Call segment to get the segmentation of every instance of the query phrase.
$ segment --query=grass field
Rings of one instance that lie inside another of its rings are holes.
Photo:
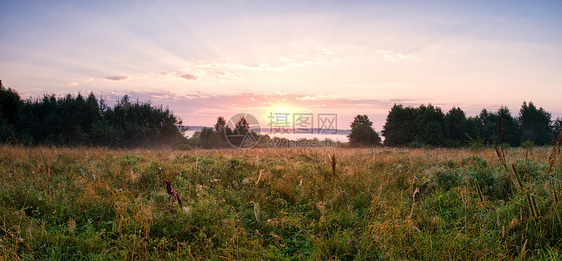
[[[561,190],[562,162],[559,157],[550,157],[553,148],[505,149],[506,168],[493,149],[475,150],[461,149],[323,149],[309,150],[293,149],[207,150],[175,151],[48,148],[27,148],[2,146],[0,152],[0,260],[190,260],[194,259],[227,260],[537,260],[560,260],[562,256]],[[183,204],[167,193],[164,180],[168,180]]]

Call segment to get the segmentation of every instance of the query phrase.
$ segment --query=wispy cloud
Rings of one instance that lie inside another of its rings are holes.
[[[105,78],[105,79],[115,81],[125,81],[131,79],[127,76],[108,76],[106,77]]]
[[[382,58],[385,61],[390,62],[394,62],[402,60],[411,59],[417,59],[415,56],[401,53],[395,53],[391,51],[385,50],[376,50],[375,53],[379,54]]]
[[[203,69],[239,69],[243,70],[262,71],[281,71],[289,69],[290,67],[286,65],[282,65],[281,63],[275,64],[267,62],[253,63],[242,63],[232,62],[218,63],[208,62],[210,63],[204,62],[197,62],[196,67]]]
[[[229,81],[227,80],[234,81],[238,81],[242,80],[243,77],[242,76],[231,72],[220,71],[210,72],[212,78],[221,81]]]

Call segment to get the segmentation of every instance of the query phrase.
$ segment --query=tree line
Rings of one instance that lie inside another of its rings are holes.
[[[244,137],[247,133],[252,137],[250,140],[250,146],[257,148],[290,148],[291,144],[298,146],[313,146],[317,147],[340,146],[342,143],[329,139],[320,140],[317,138],[308,139],[304,138],[300,138],[296,140],[299,143],[290,143],[287,138],[281,138],[271,137],[267,134],[258,133],[251,129],[249,124],[243,116],[236,120],[233,127],[228,126],[224,116],[219,116],[216,123],[213,128],[204,127],[199,131],[195,132],[192,138],[189,139],[189,144],[191,147],[195,147],[211,149],[222,148],[240,148],[244,147]],[[374,132],[374,131],[371,127],[371,131]]]
[[[240,117],[234,125],[234,130],[228,126],[224,116],[219,116],[216,123],[213,128],[205,127],[194,133],[193,137],[189,139],[189,144],[194,147],[199,147],[208,149],[217,148],[222,148],[243,147],[242,143],[244,135],[248,134],[254,137],[257,142],[258,147],[265,147],[264,145],[269,139],[269,135],[261,135],[250,129],[250,125],[244,117]],[[234,137],[233,134],[241,135],[242,137]],[[227,136],[231,137],[227,140]]]
[[[234,141],[225,139],[235,131],[228,127],[223,117],[218,117],[214,128],[204,128],[188,140],[183,135],[182,121],[167,108],[153,105],[149,102],[132,101],[126,94],[112,107],[107,105],[103,99],[97,99],[92,92],[86,97],[81,94],[58,97],[53,94],[46,94],[40,98],[23,100],[15,90],[4,87],[0,80],[0,143],[32,145],[132,147],[203,148],[228,148]],[[495,113],[484,109],[476,117],[468,117],[460,107],[454,107],[446,113],[431,104],[412,107],[395,104],[390,110],[382,130],[383,143],[366,115],[357,115],[350,126],[351,132],[348,136],[350,146],[372,146],[413,147],[431,146],[436,147],[459,147],[474,144],[486,145],[493,144],[505,144],[511,146],[519,146],[524,143],[542,146],[550,144],[562,129],[562,119],[551,120],[551,115],[541,107],[537,108],[532,102],[523,102],[517,117],[513,117],[509,109],[503,105]],[[237,132],[251,132],[259,142],[257,147],[264,147],[271,137],[252,133],[246,120],[242,118],[233,126]]]
[[[483,146],[493,144],[499,144],[513,146],[519,146],[525,143],[541,146],[550,145],[562,129],[562,119],[551,120],[551,114],[545,111],[542,107],[538,108],[531,102],[523,102],[517,117],[513,117],[507,106],[501,106],[496,113],[483,109],[476,117],[468,117],[460,107],[454,107],[445,114],[441,109],[430,104],[417,107],[407,107],[395,104],[389,112],[382,130],[385,146],[396,147],[420,147],[424,146],[439,147],[458,147],[477,144]],[[351,125],[352,132],[349,136],[351,146],[373,146],[382,145],[377,133],[371,128],[372,122],[364,115],[357,115]]]
[[[179,147],[186,146],[186,141],[182,134],[181,120],[168,109],[161,106],[155,106],[148,102],[132,101],[126,94],[112,107],[108,106],[102,98],[98,100],[92,92],[86,97],[81,94],[75,95],[68,94],[63,97],[57,97],[53,94],[46,94],[41,98],[22,100],[18,93],[13,89],[4,87],[0,80],[0,142],[5,143],[31,145],[82,146],[133,147]]]

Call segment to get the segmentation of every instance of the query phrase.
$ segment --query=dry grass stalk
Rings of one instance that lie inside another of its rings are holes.
[[[260,170],[258,178],[255,183],[255,184],[257,187],[261,179],[262,175],[262,174],[264,170],[262,170],[264,169]]]
[[[332,178],[333,180],[336,176],[336,166],[337,162],[335,154],[332,154],[331,159],[332,176]]]
[[[418,192],[419,194],[419,188],[416,188],[412,195],[412,201],[413,201],[410,213],[408,219],[411,219],[413,214],[414,208],[416,204],[415,197]]]
[[[498,157],[499,160],[502,164],[506,170],[508,169],[504,151],[502,146],[498,146],[498,145],[494,143],[494,148]]]
[[[520,188],[521,189],[522,189],[523,191],[524,187],[521,180],[519,176],[516,168],[514,164],[510,165],[512,166],[513,172],[516,178],[516,180]]]
[[[529,203],[529,207],[532,215],[533,217],[537,218],[538,216],[536,205],[534,198],[534,195],[532,194],[527,190],[526,193],[526,198]]]
[[[261,211],[260,206],[258,202],[253,202],[254,208],[254,214],[255,218],[258,223],[260,222],[261,215]]]
[[[485,200],[485,199],[480,187],[477,180],[474,180],[474,186],[480,199],[483,204]]]
[[[520,260],[525,260],[526,252],[526,247],[528,240],[529,239],[526,239],[523,245],[521,253],[521,256]]]
[[[551,184],[554,201],[553,208],[554,206],[555,213],[559,221],[562,222],[559,212],[556,205],[559,201],[557,193],[554,179],[555,179],[553,175],[552,176],[553,166],[554,166],[556,157],[559,156],[560,152],[560,147],[562,144],[562,131],[558,134],[557,138],[557,142],[553,144],[553,145],[550,156],[549,157],[549,164],[548,175],[551,176],[550,183]]]
[[[506,170],[506,172],[508,168],[506,159],[505,154],[502,143],[503,143],[503,138],[505,134],[505,129],[503,125],[503,122],[499,121],[501,122],[498,122],[499,144],[501,144],[498,146],[494,141],[494,148],[499,159],[502,164]]]
[[[539,213],[536,203],[534,195],[535,194],[529,193],[530,201],[531,201],[531,205],[534,217],[537,218],[540,216]]]
[[[554,182],[551,182],[553,192],[554,198],[554,202],[557,203],[558,203],[559,200],[558,199],[557,192],[554,185]]]
[[[324,220],[324,216],[326,212],[326,209],[323,202],[321,201],[320,201],[316,203],[316,206],[318,210],[319,210],[321,214],[321,218],[319,219]]]
[[[534,200],[534,195],[530,193],[528,189],[525,188],[518,174],[518,172],[514,164],[512,164],[512,168],[518,184],[521,190],[524,190],[526,199],[529,204],[529,208],[532,216],[536,218],[540,217],[539,216],[538,207],[537,209],[535,198]]]
[[[554,143],[552,148],[551,153],[549,157],[549,165],[548,174],[551,175],[552,175],[554,164],[555,166],[555,161],[558,156],[559,156],[560,152],[560,146],[562,146],[562,133],[561,131],[558,135],[558,138],[556,143]]]
[[[75,223],[74,219],[70,219],[68,222],[68,226],[67,224],[70,233],[73,234],[74,234],[76,227],[76,221]]]
[[[506,232],[505,225],[502,225],[502,238],[505,239],[506,237]]]

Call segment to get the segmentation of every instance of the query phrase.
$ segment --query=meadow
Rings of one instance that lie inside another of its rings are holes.
[[[153,150],[114,150],[99,148],[14,147],[0,147],[0,259],[5,260],[561,260],[562,232],[560,193],[562,182],[562,161],[552,147],[480,149],[395,149],[383,148],[200,150],[179,151]]]

